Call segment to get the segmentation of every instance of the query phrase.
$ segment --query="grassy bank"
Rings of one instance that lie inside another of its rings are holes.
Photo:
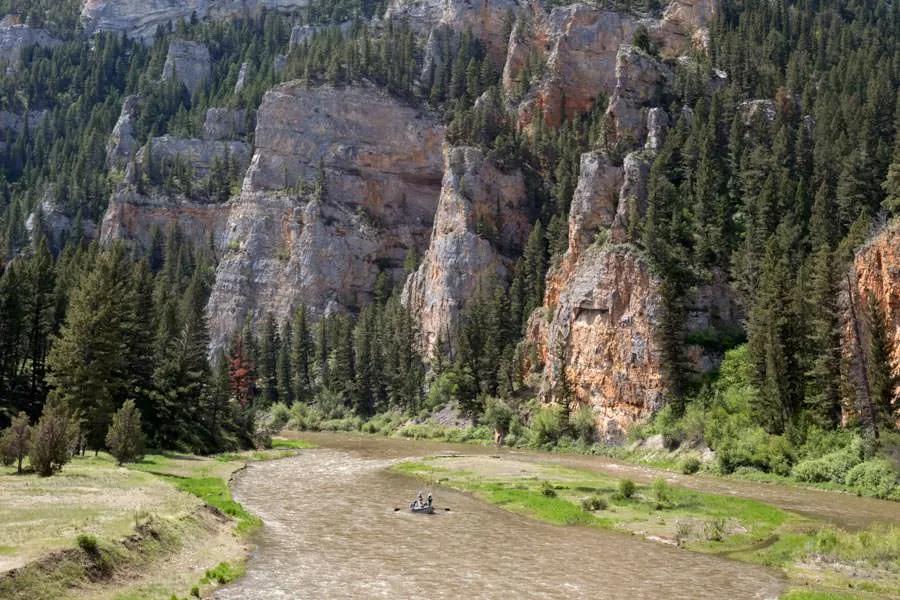
[[[242,575],[249,536],[261,522],[231,497],[227,482],[250,461],[285,457],[309,445],[298,440],[276,440],[271,450],[206,457],[172,454],[148,456],[140,463],[118,468],[108,455],[77,457],[54,477],[19,476],[9,469],[0,470],[0,551],[0,597],[25,599],[60,598],[103,598],[133,600],[181,598],[203,594]]]
[[[705,493],[679,488],[657,479],[652,485],[630,485],[616,478],[592,472],[491,457],[443,457],[398,464],[393,470],[468,493],[508,510],[557,525],[597,527],[640,536],[658,543],[665,543],[691,551],[720,555],[782,569],[794,587],[785,598],[814,600],[832,598],[891,598],[900,587],[900,529],[883,527],[852,534],[754,500]]]

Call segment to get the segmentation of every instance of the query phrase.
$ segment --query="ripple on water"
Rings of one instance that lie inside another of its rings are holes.
[[[733,561],[686,552],[613,532],[546,525],[487,505],[460,493],[442,489],[435,495],[439,505],[452,507],[452,511],[429,516],[392,511],[416,494],[418,482],[384,471],[390,460],[366,458],[341,451],[324,449],[305,452],[291,459],[253,464],[238,479],[233,490],[236,498],[265,521],[245,577],[215,593],[218,600],[302,598],[476,598],[723,599],[731,600],[777,598],[783,581],[772,571]]]

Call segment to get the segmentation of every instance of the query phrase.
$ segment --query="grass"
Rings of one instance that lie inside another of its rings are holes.
[[[178,489],[198,497],[205,503],[217,509],[236,520],[236,531],[242,535],[248,535],[260,527],[262,523],[260,519],[249,512],[239,503],[233,500],[226,481],[217,477],[205,477],[185,478],[169,475],[173,482]]]
[[[76,457],[59,474],[43,479],[34,475],[16,476],[13,469],[0,469],[0,597],[22,599],[98,597],[138,600],[187,596],[187,589],[208,589],[241,576],[246,549],[239,540],[257,529],[262,522],[232,498],[227,483],[232,475],[250,461],[285,457],[312,445],[300,440],[277,440],[272,450],[204,457],[171,453],[148,455],[141,462],[120,467],[107,455]],[[19,568],[16,578],[2,577],[3,570]],[[203,508],[205,504],[228,516],[227,520]]]
[[[816,600],[881,597],[900,588],[900,528],[880,526],[852,534],[756,500],[693,491],[657,481],[649,485],[634,485],[633,495],[622,494],[623,480],[590,471],[486,457],[436,457],[431,459],[401,463],[391,469],[468,493],[511,511],[555,525],[596,527],[627,532],[696,552],[726,556],[783,570],[792,583],[811,587],[790,590],[784,598]],[[596,511],[590,510],[592,498],[606,502],[606,508]],[[853,595],[846,595],[847,588],[854,588]]]

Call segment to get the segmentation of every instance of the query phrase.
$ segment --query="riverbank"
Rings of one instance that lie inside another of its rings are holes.
[[[688,490],[659,477],[650,484],[622,484],[626,480],[587,470],[535,463],[508,456],[443,456],[399,463],[392,470],[473,495],[502,508],[560,526],[594,527],[640,536],[647,540],[705,554],[712,554],[781,569],[793,588],[783,597],[798,600],[896,598],[900,585],[900,527],[874,526],[863,532],[850,533],[816,520],[756,500]]]
[[[15,599],[111,598],[136,600],[207,595],[212,589],[241,575],[249,549],[248,538],[261,522],[231,498],[228,481],[250,461],[287,457],[310,445],[301,442],[276,440],[275,449],[206,457],[172,454],[147,456],[142,462],[118,468],[108,455],[76,457],[60,473],[49,478],[15,474],[10,468],[0,470],[0,597]]]

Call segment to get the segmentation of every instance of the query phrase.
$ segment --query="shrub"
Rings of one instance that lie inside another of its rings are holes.
[[[485,410],[481,421],[492,428],[500,434],[501,438],[505,437],[509,431],[514,417],[514,413],[511,407],[501,399],[493,397],[487,397],[485,400]]]
[[[598,495],[592,495],[592,496],[584,498],[581,503],[583,510],[590,512],[600,510],[605,510],[608,505],[606,499]]]
[[[618,494],[621,498],[626,499],[631,499],[634,495],[636,491],[636,485],[632,480],[628,479],[624,479],[619,481],[618,488]]]
[[[129,399],[123,405],[114,415],[106,437],[106,443],[111,453],[120,465],[126,462],[135,462],[144,457],[145,437],[141,428],[141,413],[136,407],[134,401]]]
[[[594,442],[596,435],[596,424],[593,411],[591,407],[587,405],[583,405],[570,415],[570,427],[580,441],[586,444],[590,444]]]
[[[64,404],[56,400],[50,400],[45,406],[41,417],[34,430],[31,450],[29,454],[31,465],[40,476],[49,476],[60,469],[71,459],[77,441],[79,429],[77,420],[71,416]]]
[[[792,475],[800,481],[813,482],[827,482],[844,483],[847,475],[852,468],[862,462],[863,458],[862,442],[857,438],[851,441],[849,445],[844,448],[836,450],[818,458],[801,461],[792,469]]]
[[[657,508],[660,508],[664,505],[668,504],[671,498],[670,489],[666,481],[662,478],[656,478],[652,484],[652,494],[657,504]]]
[[[707,541],[723,541],[726,535],[726,522],[724,518],[717,518],[705,522],[704,527],[704,536]]]
[[[290,409],[283,403],[278,402],[272,405],[269,411],[270,418],[269,420],[269,424],[273,433],[280,432],[288,423],[290,421],[291,415]]]
[[[697,473],[700,469],[701,465],[701,462],[699,458],[695,456],[688,456],[681,461],[680,469],[683,474],[687,474],[689,475]]]
[[[541,486],[541,494],[546,497],[556,497],[557,493],[556,491],[550,482],[544,481]]]
[[[692,534],[693,528],[691,524],[687,522],[679,521],[676,523],[676,527],[674,539],[677,546],[682,546],[684,542],[688,540]]]
[[[191,596],[198,598],[202,597],[201,596],[199,586],[194,585],[191,589]]]
[[[539,409],[536,414],[532,417],[531,426],[534,444],[540,446],[557,442],[563,433],[562,412],[559,406],[554,405]]]
[[[30,451],[32,438],[32,429],[30,425],[28,416],[24,412],[20,412],[17,416],[12,419],[11,426],[5,430],[0,438],[0,461],[5,467],[17,463],[17,472],[21,475],[23,461]]]
[[[781,475],[788,475],[794,459],[794,451],[789,441],[783,436],[770,435],[760,427],[752,427],[745,429],[723,443],[717,449],[717,458],[720,470],[724,473],[731,473],[740,467],[750,467],[766,472],[771,472]]]
[[[98,542],[95,536],[88,534],[79,534],[76,539],[77,544],[80,549],[89,554],[94,555],[98,554],[99,550]]]
[[[873,496],[879,498],[888,498],[893,496],[898,485],[898,475],[889,461],[881,459],[876,459],[859,463],[846,474],[846,483],[859,494]]]

